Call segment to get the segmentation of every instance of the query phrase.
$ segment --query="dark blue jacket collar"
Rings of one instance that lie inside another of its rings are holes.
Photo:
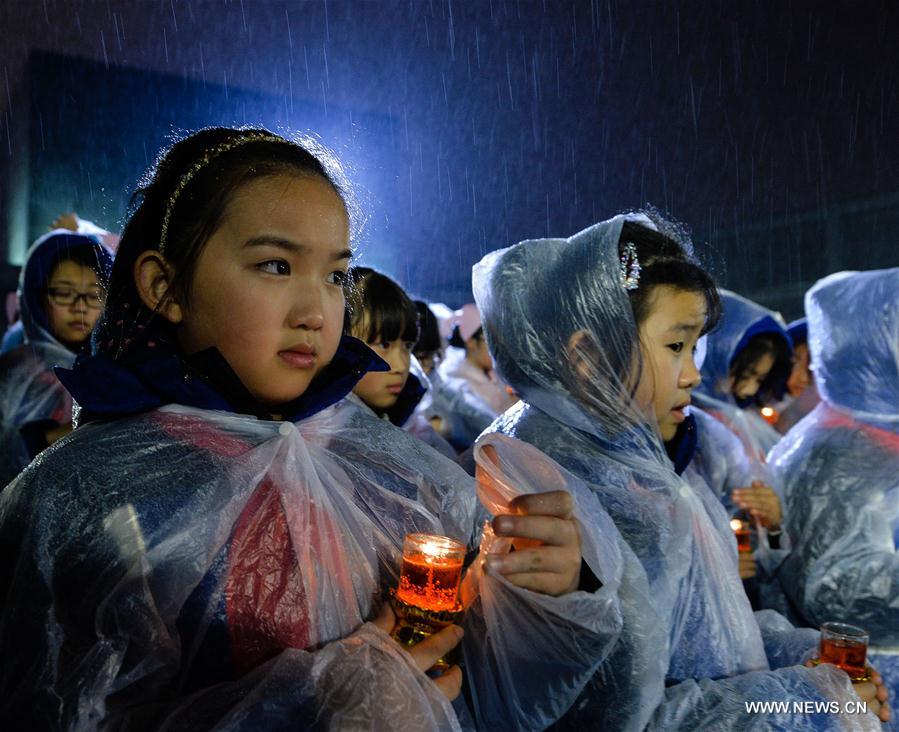
[[[263,419],[271,419],[271,411],[253,397],[218,350],[212,347],[186,359],[171,345],[160,344],[155,351],[143,350],[140,357],[124,360],[114,360],[103,354],[79,357],[72,369],[56,368],[57,375],[81,408],[80,423],[120,418],[152,410],[170,404],[251,415]],[[321,411],[344,398],[367,371],[386,371],[390,367],[360,340],[344,335],[333,359],[317,376],[301,396],[275,409],[284,421],[297,421]]]
[[[385,413],[391,423],[401,428],[410,418],[426,392],[426,388],[414,373],[410,373],[402,390],[399,395],[396,403],[388,410]]]
[[[675,471],[679,476],[686,470],[693,458],[697,449],[699,436],[695,418],[691,413],[678,427],[676,434],[671,440],[665,443],[666,451],[674,466]]]

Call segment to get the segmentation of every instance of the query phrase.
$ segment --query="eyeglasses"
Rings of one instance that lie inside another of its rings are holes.
[[[78,302],[82,298],[89,309],[102,309],[105,303],[106,292],[100,289],[87,292],[79,292],[71,288],[65,288],[49,287],[47,291],[51,301],[57,305],[64,306],[70,306]]]

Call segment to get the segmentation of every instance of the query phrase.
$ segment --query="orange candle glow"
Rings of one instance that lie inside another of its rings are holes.
[[[403,561],[399,585],[396,595],[399,600],[422,609],[438,612],[456,610],[457,599],[466,547],[459,542],[444,536],[421,534],[408,534],[404,541]]]
[[[730,521],[730,525],[735,534],[737,539],[738,551],[747,553],[752,551],[750,536],[750,526],[749,522],[735,518]]]

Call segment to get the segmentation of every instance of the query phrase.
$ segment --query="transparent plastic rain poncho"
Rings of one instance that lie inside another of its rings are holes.
[[[619,216],[566,239],[533,240],[487,255],[474,269],[474,293],[483,317],[488,344],[499,374],[523,399],[496,421],[490,430],[511,438],[503,451],[500,469],[516,477],[512,485],[524,485],[521,466],[535,460],[531,446],[539,448],[543,467],[564,475],[577,503],[576,517],[586,526],[597,505],[611,516],[623,540],[621,555],[637,558],[639,571],[629,571],[619,591],[624,623],[621,639],[565,720],[574,729],[770,729],[877,728],[873,717],[747,714],[743,700],[855,700],[847,675],[833,668],[796,666],[815,644],[816,633],[795,630],[773,611],[753,615],[738,575],[736,543],[723,507],[706,485],[692,485],[676,475],[652,419],[629,397],[632,385],[621,382],[639,356],[637,334],[629,301],[620,283],[617,243],[625,217]],[[582,349],[577,366],[570,360],[569,337],[582,329],[601,347]],[[488,433],[478,441],[478,450],[493,437]]]
[[[105,280],[111,266],[111,254],[92,237],[73,234],[65,230],[57,230],[42,236],[29,249],[20,277],[18,292],[25,339],[25,343],[0,357],[0,491],[32,460],[20,430],[26,424],[48,420],[60,424],[71,422],[72,399],[52,371],[54,366],[71,367],[76,356],[52,335],[43,301],[48,280],[56,263],[67,250],[85,247],[95,249],[101,279]]]
[[[754,408],[739,408],[727,384],[731,362],[752,336],[764,333],[771,333],[782,337],[786,343],[790,343],[785,324],[780,315],[725,289],[719,289],[723,308],[723,318],[718,327],[707,336],[706,352],[701,371],[702,383],[694,393],[694,402],[727,425],[740,439],[749,453],[762,461],[781,436]]]
[[[683,478],[696,488],[700,495],[706,495],[702,485],[706,485],[722,504],[729,517],[737,515],[740,509],[732,503],[732,493],[734,489],[748,487],[755,481],[761,481],[769,485],[779,485],[768,465],[752,458],[746,453],[740,440],[727,426],[700,408],[691,405],[690,412],[696,421],[697,445],[693,458],[682,474]],[[753,581],[758,594],[759,607],[776,610],[792,620],[797,619],[782,591],[778,575],[779,568],[789,551],[789,541],[782,532],[777,548],[772,548],[767,532],[763,527],[755,526],[756,544],[756,574]]]
[[[0,497],[0,597],[4,598],[0,631],[0,726],[6,729],[30,728],[277,729],[459,729],[473,718],[458,700],[459,716],[400,646],[368,620],[397,581],[403,537],[412,531],[452,535],[476,549],[482,518],[472,479],[456,465],[413,437],[346,399],[296,423],[278,423],[222,412],[172,405],[130,418],[85,424],[44,452]],[[617,638],[622,618],[612,589],[550,598],[489,578],[466,611],[464,651],[476,716],[499,728],[544,728],[567,709]]]
[[[698,435],[697,448],[692,461],[683,474],[697,472],[730,513],[734,511],[730,494],[735,488],[748,487],[753,480],[762,479],[762,473],[757,464],[746,454],[738,437],[727,427],[707,412],[692,405],[690,411],[696,421]]]
[[[785,527],[794,548],[780,570],[783,588],[807,622],[815,626],[834,619],[867,628],[875,665],[891,682],[893,707],[899,695],[899,540],[899,269],[835,274],[818,282],[806,295],[805,306],[809,321],[809,345],[821,403],[786,435],[770,455],[771,465],[782,481],[785,492]]]

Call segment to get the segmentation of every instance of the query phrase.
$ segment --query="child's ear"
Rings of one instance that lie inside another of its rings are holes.
[[[596,343],[592,335],[585,330],[581,329],[572,334],[567,341],[566,348],[569,358],[577,375],[584,380],[591,380],[595,375],[599,353]]]
[[[183,311],[181,306],[172,296],[168,294],[175,271],[171,264],[157,251],[150,250],[140,254],[134,264],[133,275],[138,292],[144,304],[152,311],[158,313],[174,324],[180,323],[183,317]]]

